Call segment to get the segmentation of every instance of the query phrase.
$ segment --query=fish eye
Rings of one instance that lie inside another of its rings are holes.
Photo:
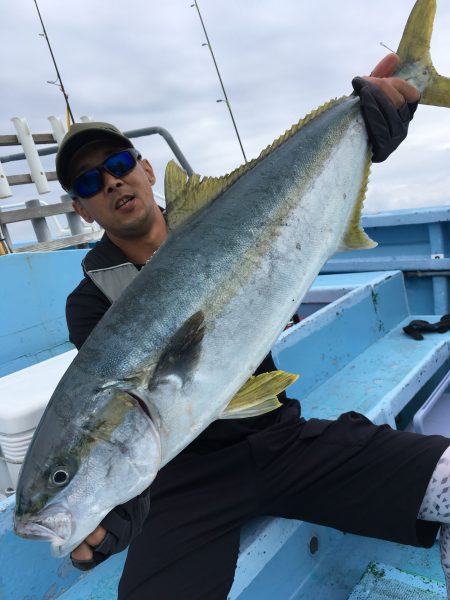
[[[58,466],[50,475],[50,481],[53,485],[61,487],[67,484],[70,478],[69,473],[66,467],[62,466]]]

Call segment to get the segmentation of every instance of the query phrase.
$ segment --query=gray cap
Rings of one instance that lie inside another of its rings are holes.
[[[64,137],[59,147],[56,157],[56,170],[58,179],[63,188],[66,190],[70,187],[69,174],[69,169],[71,161],[74,155],[81,147],[92,142],[101,141],[117,143],[121,144],[125,148],[130,148],[134,147],[131,141],[118,129],[114,125],[104,122],[98,122],[88,121],[89,122],[74,123]]]

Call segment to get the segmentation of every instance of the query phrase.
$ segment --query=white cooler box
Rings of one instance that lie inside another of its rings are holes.
[[[0,496],[12,493],[15,489],[20,468],[37,425],[53,392],[62,376],[76,355],[76,349],[62,354],[0,378]]]

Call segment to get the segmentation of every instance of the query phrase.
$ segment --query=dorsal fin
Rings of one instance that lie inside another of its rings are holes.
[[[263,150],[258,157],[239,167],[230,173],[220,177],[206,177],[202,178],[197,174],[193,174],[189,179],[186,172],[172,160],[167,165],[165,175],[165,194],[169,229],[172,231],[182,224],[193,214],[213,201],[236,181],[312,120],[324,112],[342,101],[346,97],[330,100],[307,115]]]
[[[188,218],[213,200],[236,180],[236,177],[229,180],[236,171],[231,174],[217,178],[211,177],[205,177],[201,180],[199,175],[194,173],[189,179],[187,174],[175,161],[171,160],[167,165],[165,175],[165,195],[167,211],[168,228],[172,231],[185,222]]]

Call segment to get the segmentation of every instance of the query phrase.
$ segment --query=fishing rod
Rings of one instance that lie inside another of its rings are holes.
[[[46,30],[39,8],[36,0],[34,1],[38,14],[43,30],[43,36],[46,39],[51,56],[57,75],[57,79],[53,82],[48,82],[59,86],[64,96],[66,104],[67,118],[67,123],[69,129],[70,123],[69,115],[73,123],[76,123],[69,103],[68,96],[65,90],[61,76],[59,71],[49,39]],[[59,82],[58,84],[55,82]]]
[[[206,44],[209,48],[220,83],[224,96],[225,100],[236,134],[245,162],[247,163],[247,160],[243,146],[238,130],[233,114],[231,107],[223,82],[218,66],[206,29],[199,7],[197,0],[195,0],[191,7],[195,7],[198,13],[199,17],[207,42]],[[223,100],[219,100],[216,102],[220,102]]]

